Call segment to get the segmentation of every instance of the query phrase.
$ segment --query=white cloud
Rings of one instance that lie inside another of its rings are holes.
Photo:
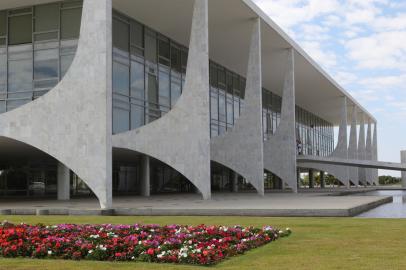
[[[406,31],[392,31],[390,32],[377,33],[366,37],[356,38],[346,42],[345,46],[348,51],[349,57],[357,63],[359,68],[378,69],[395,69],[406,70],[406,48],[404,44],[406,44]]]
[[[333,76],[338,83],[344,86],[346,86],[350,85],[354,83],[358,80],[358,77],[353,73],[352,73],[345,71],[338,71]]]
[[[332,67],[337,65],[337,57],[335,53],[333,51],[323,50],[321,45],[319,42],[311,41],[302,41],[304,42],[300,42],[300,44],[303,48],[313,59],[324,67],[327,68],[332,68]]]
[[[360,81],[360,84],[370,89],[376,89],[381,91],[393,89],[394,90],[404,90],[406,93],[406,75],[390,75],[388,76],[380,76],[365,78]]]
[[[310,0],[306,1],[302,0],[257,0],[256,2],[275,22],[279,24],[287,30],[301,23],[308,22],[315,18],[332,12],[338,9],[340,3],[336,0]]]

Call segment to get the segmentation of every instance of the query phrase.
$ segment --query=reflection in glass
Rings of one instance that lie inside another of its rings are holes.
[[[48,50],[44,50],[36,51],[34,53],[34,80],[53,78],[58,78],[59,74],[58,73],[58,66],[59,50],[57,49],[52,49]]]
[[[32,45],[21,45],[19,46],[9,47],[8,75],[8,88],[9,98],[32,98],[32,80],[33,76],[32,57]]]
[[[159,75],[159,102],[161,111],[169,111],[170,105],[170,83],[169,70],[163,69],[165,68],[160,68]]]

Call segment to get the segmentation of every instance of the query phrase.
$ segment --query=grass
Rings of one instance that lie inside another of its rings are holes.
[[[266,218],[244,217],[77,217],[67,216],[0,216],[0,220],[7,220],[14,223],[23,222],[31,224],[42,223],[48,224],[71,223],[90,223],[94,224],[107,223],[135,224],[133,223],[182,224],[245,225],[261,226],[266,225],[272,225],[281,228],[290,227],[294,233],[290,236],[249,252],[244,255],[229,259],[213,267],[144,263],[121,263],[109,262],[40,260],[22,259],[0,259],[0,269],[13,269],[18,270],[33,269],[37,270],[82,269],[92,269],[96,270],[113,269],[117,270],[126,269],[151,269],[155,270],[178,269],[253,269],[257,270],[268,269],[310,270],[343,269],[371,270],[376,269],[406,269],[406,220],[396,219],[368,219],[346,218]]]

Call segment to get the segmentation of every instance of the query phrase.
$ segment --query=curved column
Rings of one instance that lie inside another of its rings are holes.
[[[23,142],[39,149],[55,158],[75,172],[85,182],[98,198],[102,208],[110,208],[112,203],[111,188],[112,169],[111,158],[112,154],[111,141],[111,112],[112,108],[111,99],[111,70],[112,62],[111,57],[112,5],[111,0],[85,0],[83,4],[82,22],[78,47],[75,58],[69,70],[61,82],[52,90],[40,98],[14,110],[0,115],[0,135]]]
[[[242,176],[253,185],[259,194],[264,195],[264,180],[263,157],[262,100],[262,85],[261,62],[261,23],[258,17],[254,23],[249,54],[249,59],[247,71],[247,80],[245,94],[245,102],[240,115],[233,128],[222,135],[211,139],[211,159],[228,167]]]
[[[366,159],[365,130],[364,114],[361,111],[360,126],[359,130],[358,149],[358,160],[364,160]],[[358,168],[358,172],[359,184],[363,185],[367,185],[366,178],[366,169],[364,168]]]
[[[295,107],[295,83],[294,60],[294,50],[291,48],[287,50],[287,64],[288,62],[283,88],[281,118],[280,123],[274,134],[268,140],[264,141],[264,168],[269,171],[275,174],[291,187],[294,192],[297,192],[297,177],[296,154]]]
[[[157,159],[167,164],[182,174],[193,183],[202,194],[204,199],[209,199],[211,194],[210,181],[210,150],[209,87],[209,67],[208,18],[208,0],[195,0],[189,49],[185,86],[182,94],[174,108],[161,118],[149,124],[138,129],[119,134],[113,136],[113,147],[128,149],[142,153]]]
[[[377,122],[375,122],[374,125],[373,137],[372,146],[372,160],[377,161],[378,161],[378,153],[377,128]],[[378,169],[372,169],[372,180],[375,185],[379,185],[379,178]]]
[[[372,143],[372,132],[371,128],[372,128],[370,119],[368,119],[367,130],[366,144],[365,153],[365,160],[373,160]],[[372,173],[372,169],[365,169],[366,175],[366,181],[371,185],[373,184]]]
[[[344,95],[342,98],[341,113],[340,111],[341,119],[339,129],[337,146],[330,156],[331,157],[341,158],[348,159],[347,128],[348,124],[347,123],[347,116],[348,118],[347,109],[347,99]],[[327,172],[335,177],[343,183],[346,187],[350,187],[349,176],[349,168],[346,166],[337,166],[335,165],[303,163],[301,166],[315,169]]]
[[[352,113],[352,117],[350,130],[350,134],[348,152],[348,158],[354,160],[358,159],[357,134],[357,109],[355,105],[354,105]],[[354,185],[358,185],[359,182],[358,169],[357,167],[349,167],[349,181],[353,183]]]

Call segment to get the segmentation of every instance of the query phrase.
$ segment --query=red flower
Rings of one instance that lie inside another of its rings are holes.
[[[147,254],[153,256],[154,254],[155,253],[153,248],[149,248],[147,251]]]

